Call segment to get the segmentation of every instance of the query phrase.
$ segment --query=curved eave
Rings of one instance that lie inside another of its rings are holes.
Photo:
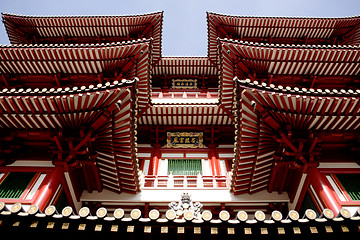
[[[47,131],[57,129],[67,129],[82,128],[91,129],[92,134],[94,151],[98,154],[96,158],[97,169],[103,187],[115,192],[129,192],[136,193],[139,188],[139,183],[136,159],[134,154],[134,124],[132,120],[133,110],[134,106],[132,92],[130,88],[134,85],[135,81],[125,80],[121,82],[116,81],[112,83],[100,84],[93,86],[77,88],[53,89],[5,89],[0,92],[0,128],[21,129],[28,129],[32,131]]]
[[[2,58],[0,65],[0,74],[54,74],[58,73],[71,74],[96,74],[108,71],[113,71],[121,66],[121,62],[128,61],[132,58],[134,59],[143,58],[142,56],[148,55],[150,42],[149,39],[129,42],[108,44],[85,44],[36,45],[13,45],[0,47],[0,54]]]
[[[149,100],[149,65],[151,40],[145,40],[132,41],[120,43],[97,44],[43,45],[18,45],[2,46],[0,49],[0,55],[3,59],[0,63],[0,73],[5,79],[7,75],[30,75],[39,76],[40,80],[42,75],[48,75],[53,76],[57,74],[72,75],[82,74],[87,75],[100,75],[104,73],[117,77],[131,79],[138,78],[137,89],[139,89],[139,104],[140,108],[146,106]]]
[[[207,57],[163,57],[155,66],[153,72],[154,75],[217,75],[217,69],[215,65],[211,63]]]
[[[46,17],[16,15],[3,13],[2,18],[11,43],[14,44],[25,44],[32,43],[34,38],[47,39],[56,38],[60,43],[66,40],[64,37],[74,37],[79,39],[89,37],[99,38],[103,37],[108,38],[112,42],[122,38],[129,39],[129,34],[137,37],[141,36],[149,39],[153,38],[153,47],[152,51],[155,61],[161,57],[161,46],[162,30],[163,12],[157,12],[155,13],[125,16],[44,16]],[[76,42],[77,40],[72,39]]]
[[[278,142],[272,137],[289,125],[294,130],[299,129],[303,131],[322,132],[350,132],[358,130],[360,126],[360,92],[355,91],[335,90],[319,91],[286,87],[287,88],[269,86],[248,80],[237,80],[239,90],[237,98],[242,100],[238,104],[240,110],[238,118],[238,132],[236,149],[237,155],[233,172],[234,179],[232,187],[232,191],[236,194],[253,192],[265,189],[268,187],[274,164],[274,153]]]
[[[0,93],[0,112],[1,128],[8,128],[41,129],[56,129],[58,128],[79,126],[86,123],[90,126],[94,123],[100,112],[106,111],[107,108],[120,100],[121,93],[128,91],[128,88],[134,85],[134,81],[125,80],[122,82],[107,83],[106,85],[99,84],[96,86],[67,88],[49,89],[3,89]],[[73,115],[69,118],[65,116]]]
[[[24,238],[28,237],[29,233],[42,233],[64,235],[66,234],[67,239],[90,238],[95,238],[99,235],[107,234],[107,239],[118,239],[120,235],[125,239],[131,239],[135,238],[144,239],[151,237],[176,239],[180,237],[195,238],[213,238],[218,239],[227,237],[237,239],[241,238],[245,235],[249,238],[262,238],[265,236],[269,238],[283,237],[290,240],[294,239],[303,238],[323,237],[338,238],[358,235],[358,228],[359,216],[351,217],[351,214],[334,218],[328,219],[322,215],[315,219],[310,220],[305,217],[285,217],[290,215],[290,211],[285,213],[280,219],[273,220],[270,214],[261,212],[265,216],[266,220],[253,217],[248,217],[248,213],[245,212],[247,218],[239,220],[229,216],[226,220],[213,211],[210,211],[211,215],[210,219],[203,220],[203,218],[199,217],[192,218],[187,220],[178,216],[176,219],[168,219],[164,217],[148,217],[146,212],[142,212],[141,207],[133,210],[132,206],[125,209],[116,209],[125,213],[125,217],[113,214],[111,208],[103,208],[94,216],[89,214],[80,216],[74,213],[69,216],[64,216],[65,214],[56,214],[49,216],[39,212],[34,214],[30,214],[23,211],[19,213],[13,213],[9,210],[5,210],[0,213],[0,219],[2,222],[0,229],[3,233],[11,233],[14,238]],[[165,210],[163,208],[155,206],[152,211],[156,211],[162,215]],[[140,217],[133,217],[132,210],[140,213]],[[106,211],[105,217],[97,214]],[[228,211],[224,210],[225,216],[230,214]],[[300,215],[295,210],[295,216]],[[202,211],[199,215],[202,215],[206,211]]]
[[[234,72],[236,72],[236,76],[240,78],[251,78],[253,73],[262,76],[301,76],[334,77],[338,76],[345,77],[356,77],[360,72],[359,64],[360,58],[360,47],[352,45],[333,46],[307,45],[281,45],[263,44],[223,39],[219,40],[221,47],[221,55],[222,77],[220,89],[221,89],[221,102],[231,108],[233,93],[233,84]],[[343,83],[338,80],[337,84]]]
[[[146,112],[141,115],[139,119],[139,124],[144,125],[190,125],[199,126],[216,125],[214,126],[224,125],[231,126],[233,123],[232,119],[228,115],[219,105],[213,104],[196,104],[190,105],[180,104],[176,105],[172,104],[173,105],[154,105],[146,110]]]
[[[272,37],[270,38],[297,39],[331,39],[335,38],[341,44],[359,45],[360,41],[360,16],[331,18],[315,17],[279,17],[245,16],[232,16],[213,13],[207,13],[208,31],[208,53],[211,60],[216,60],[217,52],[217,38],[221,38],[230,37],[246,39],[267,38]]]

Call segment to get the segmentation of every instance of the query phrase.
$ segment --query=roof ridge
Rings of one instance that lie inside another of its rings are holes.
[[[290,48],[298,48],[307,49],[311,48],[315,49],[360,49],[360,45],[324,45],[318,44],[320,45],[316,45],[288,44],[276,44],[262,43],[245,41],[241,40],[231,39],[226,39],[228,38],[221,39],[219,38],[220,41],[231,43],[241,44],[249,46],[265,47]]]
[[[350,19],[359,18],[360,20],[360,15],[349,16],[333,17],[329,17],[311,16],[266,16],[248,15],[235,15],[227,14],[212,12],[207,12],[208,15],[214,15],[226,17],[241,18],[259,18],[286,19],[326,19],[330,20],[335,19],[339,20],[342,19]]]
[[[139,17],[151,15],[156,15],[158,14],[163,15],[164,11],[156,11],[152,12],[139,14],[119,15],[47,15],[43,16],[39,15],[28,15],[9,13],[5,13],[1,12],[2,17],[4,18],[4,16],[20,17],[27,18],[98,18],[117,17]]]
[[[132,40],[120,42],[102,43],[89,43],[83,44],[85,43],[78,44],[80,43],[70,44],[4,44],[0,44],[0,48],[45,48],[43,47],[52,48],[77,48],[82,47],[80,48],[89,47],[107,47],[124,46],[133,44],[151,42],[152,38],[148,39],[144,38],[142,39]]]
[[[113,89],[127,85],[130,85],[137,81],[137,78],[133,79],[135,80],[130,80],[124,79],[120,81],[115,81],[111,83],[109,82],[104,83],[106,84],[101,84],[85,86],[78,87],[76,86],[72,87],[56,88],[49,88],[51,89],[45,88],[27,88],[26,90],[23,88],[15,89],[17,88],[5,88],[1,90],[0,91],[0,96],[25,95],[33,95],[38,96],[39,94],[48,95],[55,95],[53,94],[61,95],[74,94],[78,94],[86,92],[91,92],[102,91],[106,90]]]
[[[255,89],[282,93],[301,95],[319,96],[326,97],[360,97],[360,89],[355,90],[351,89],[346,90],[344,89],[326,89],[316,88],[318,89],[311,88],[307,89],[307,88],[292,87],[288,86],[284,87],[281,85],[270,84],[269,86],[266,82],[260,83],[257,81],[252,81],[249,79],[241,80],[236,77],[235,76],[233,80],[244,86]]]

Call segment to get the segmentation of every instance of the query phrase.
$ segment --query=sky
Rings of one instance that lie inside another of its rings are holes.
[[[160,11],[164,11],[163,29],[162,38],[162,52],[163,56],[207,56],[207,33],[206,12],[213,12],[233,15],[268,16],[295,16],[318,17],[333,17],[356,16],[360,15],[360,0],[216,0],[183,0],[179,1],[163,0],[92,0],[0,0],[0,11],[3,13],[10,13],[26,15],[39,15],[43,16],[66,15],[123,15],[147,13]],[[0,23],[0,44],[9,44],[4,25]]]

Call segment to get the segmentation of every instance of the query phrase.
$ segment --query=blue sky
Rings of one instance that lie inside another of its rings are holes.
[[[235,15],[280,16],[300,16],[333,17],[349,16],[360,15],[360,0],[246,0],[217,0],[184,0],[180,1],[162,0],[133,0],[129,1],[119,0],[103,0],[99,1],[89,0],[85,1],[73,0],[0,0],[0,11],[3,12],[28,15],[119,15],[138,14],[159,11],[164,11],[163,34],[162,51],[164,56],[207,56],[207,36],[206,11]],[[3,25],[1,23],[0,30],[0,44],[9,44],[9,42]]]

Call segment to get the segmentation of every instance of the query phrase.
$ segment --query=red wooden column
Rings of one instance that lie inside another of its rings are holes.
[[[219,164],[218,154],[216,150],[216,146],[214,144],[210,144],[209,146],[210,150],[208,156],[209,157],[213,176],[217,176],[221,175],[220,162]]]
[[[151,159],[149,171],[149,175],[157,175],[158,173],[159,162],[161,158],[160,144],[156,143],[155,145],[154,143],[153,149],[151,155]]]
[[[35,200],[34,199],[33,205],[37,205],[41,211],[44,211],[45,207],[49,204],[49,202],[53,197],[62,181],[62,179],[64,175],[64,168],[61,166],[56,166],[52,172],[48,174],[44,180],[44,182],[41,186]]]
[[[329,208],[333,211],[335,215],[337,215],[342,207],[341,206],[337,200],[335,196],[336,193],[334,191],[331,186],[329,182],[324,175],[322,175],[316,167],[310,167],[307,172],[308,176],[310,179],[310,183],[320,200],[324,205],[325,208]]]

